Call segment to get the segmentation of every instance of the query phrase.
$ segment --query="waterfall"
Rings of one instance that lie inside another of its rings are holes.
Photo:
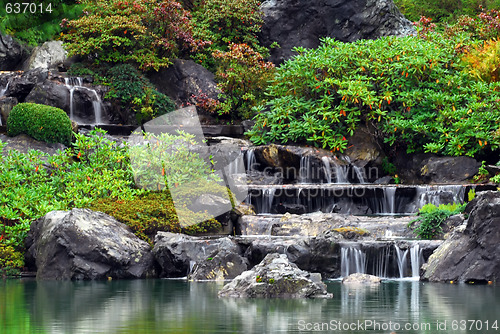
[[[299,174],[299,183],[311,183],[312,178],[311,177],[311,160],[310,156],[302,156],[300,161]]]
[[[248,171],[246,172],[255,170],[254,165],[255,167],[256,161],[256,159],[254,149],[248,149],[246,152],[246,170]]]
[[[325,171],[326,179],[326,183],[332,183],[332,173],[331,169],[330,162],[329,158],[325,156],[324,155],[321,159],[323,163]]]
[[[194,268],[196,264],[196,261],[190,260],[189,262],[189,266],[188,271],[186,276],[189,277],[189,276],[193,271]]]
[[[400,276],[400,278],[404,278],[404,274],[406,267],[407,263],[407,259],[406,258],[408,253],[408,249],[404,250],[405,251],[401,250],[397,244],[394,245],[397,258],[398,268]]]
[[[412,211],[414,212],[416,211],[426,204],[430,203],[439,206],[440,204],[457,203],[463,203],[465,194],[466,187],[461,185],[440,185],[438,186],[417,186],[416,202]]]
[[[367,266],[366,258],[366,254],[359,249],[352,246],[346,247],[342,246],[341,251],[341,276],[346,277],[354,273],[366,273],[366,264]]]
[[[0,89],[0,98],[4,96],[5,96],[5,94],[7,91],[8,90],[10,81],[8,81],[5,87],[5,88]]]
[[[277,188],[269,188],[263,190],[263,193],[261,205],[261,213],[271,213],[272,205],[272,204],[274,200],[274,196],[276,189]]]
[[[335,163],[334,166],[335,166],[334,170],[335,168],[336,183],[339,184],[348,184],[350,183],[348,179],[348,166]]]
[[[383,190],[383,194],[384,196],[382,202],[382,207],[381,209],[383,214],[393,214],[396,212],[395,203],[395,199],[396,187],[384,187]]]
[[[411,263],[412,277],[415,278],[420,277],[420,268],[422,264],[423,260],[423,256],[422,251],[419,244],[415,243],[410,249],[410,257]]]
[[[384,278],[388,277],[388,269],[390,258],[390,248],[388,247],[383,247],[378,253],[374,262],[373,263],[373,273],[374,275],[379,277]]]
[[[75,121],[75,117],[74,113],[75,109],[74,102],[74,91],[77,89],[84,89],[90,92],[93,96],[93,100],[92,102],[94,114],[94,125],[103,124],[102,119],[102,102],[97,91],[91,88],[85,87],[83,85],[83,79],[80,77],[70,77],[65,79],[65,84],[69,91],[70,95],[70,119]]]
[[[358,180],[360,184],[364,184],[367,182],[364,179],[364,169],[356,166],[353,166],[353,171]]]

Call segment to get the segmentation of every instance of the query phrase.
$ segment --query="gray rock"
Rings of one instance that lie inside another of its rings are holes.
[[[17,42],[10,36],[0,33],[0,71],[11,71],[20,69],[22,63],[27,56],[28,52],[22,45]]]
[[[466,225],[462,225],[454,229],[447,240],[431,255],[428,262],[424,267],[422,279],[435,282],[440,281],[479,282],[496,281],[500,280],[500,262],[498,256],[500,252],[500,191],[486,191],[478,194],[476,198],[467,205],[465,213],[469,215]]]
[[[284,254],[268,254],[262,262],[250,270],[244,272],[238,276],[230,283],[224,286],[219,293],[219,297],[256,298],[331,298],[334,296],[326,291],[326,286],[321,280],[321,275],[307,272],[299,269],[296,265],[290,262]]]
[[[4,86],[8,83],[9,87],[4,96],[10,97],[14,97],[20,102],[25,102],[25,99],[29,94],[35,85],[39,83],[42,83],[49,78],[49,72],[45,69],[37,69],[23,72],[8,72],[4,75],[0,74],[0,79]]]
[[[183,277],[188,275],[191,267],[198,263],[204,262],[214,254],[223,249],[235,254],[241,254],[239,246],[228,237],[222,238],[206,238],[194,237],[186,235],[167,232],[158,232],[155,238],[155,244],[153,251],[155,257],[161,268],[160,277]]]
[[[100,212],[94,212],[88,209],[74,209],[70,211],[53,211],[32,223],[26,242],[27,254],[27,262],[35,265],[37,269],[37,279],[68,280],[93,280],[111,278],[143,278],[155,276],[154,259],[149,245],[134,235],[127,226],[119,222],[112,217]]]
[[[46,69],[56,68],[58,64],[63,63],[67,58],[67,51],[63,47],[62,41],[49,41],[44,43],[40,46],[35,48],[30,56],[23,66],[25,70],[29,70],[37,68],[41,68]]]
[[[192,269],[192,272],[188,275],[188,279],[196,281],[203,280],[211,280],[220,281],[234,278],[248,269],[248,260],[238,254],[226,249],[217,250],[207,258],[201,261],[196,263]]]
[[[414,33],[414,29],[411,23],[399,11],[392,0],[358,0],[354,1],[342,0],[311,1],[299,0],[267,0],[262,3],[261,7],[264,14],[264,23],[259,39],[266,47],[276,41],[281,47],[271,50],[271,60],[276,63],[280,63],[293,55],[292,48],[298,46],[309,48],[314,48],[318,46],[320,37],[332,37],[343,42],[352,42],[359,39],[373,39],[389,35],[403,36]]]
[[[342,279],[342,283],[344,284],[357,285],[375,285],[380,284],[381,280],[379,277],[371,275],[359,273],[354,273]]]
[[[16,98],[10,97],[2,97],[4,98],[0,98],[0,124],[5,125],[7,121],[9,115],[14,106],[18,104],[18,102]]]
[[[218,99],[218,95],[220,91],[217,87],[214,75],[202,66],[191,60],[176,59],[170,67],[151,74],[149,77],[150,81],[156,86],[159,91],[169,96],[179,105],[192,104],[196,104],[196,100],[191,96],[194,95],[206,94],[208,98]]]
[[[27,153],[31,150],[37,150],[48,154],[49,155],[54,155],[59,153],[59,151],[63,151],[67,148],[65,145],[58,143],[48,143],[36,140],[24,134],[19,135],[15,137],[9,137],[0,133],[0,140],[6,144],[2,154],[7,154],[11,150],[16,150],[22,153]]]

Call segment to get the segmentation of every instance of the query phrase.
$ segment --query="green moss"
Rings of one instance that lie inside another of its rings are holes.
[[[365,229],[360,228],[356,227],[348,226],[349,227],[344,227],[333,229],[333,231],[340,233],[343,235],[352,233],[356,234],[360,236],[366,236],[370,234],[370,232]]]
[[[7,132],[9,136],[16,136],[20,134],[26,134],[37,140],[52,143],[61,143],[67,146],[71,145],[72,133],[72,128],[70,119],[64,111],[58,108],[49,106],[31,103],[22,103],[15,106],[9,115],[7,122]]]

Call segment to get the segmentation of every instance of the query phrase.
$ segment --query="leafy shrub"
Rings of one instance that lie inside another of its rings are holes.
[[[17,274],[19,270],[24,266],[24,256],[21,252],[17,251],[11,246],[6,246],[0,242],[0,277],[3,275],[9,276]]]
[[[485,83],[472,78],[463,72],[463,67],[455,63],[454,43],[444,41],[439,43],[414,37],[399,38],[388,37],[375,40],[365,40],[352,43],[344,43],[325,38],[317,49],[295,48],[299,55],[287,61],[279,68],[266,93],[269,97],[269,102],[256,108],[256,126],[248,133],[253,143],[262,144],[273,142],[300,142],[338,151],[344,150],[347,146],[346,136],[351,135],[360,122],[370,122],[381,131],[386,142],[391,145],[398,141],[405,144],[409,153],[421,150],[449,155],[474,155],[487,149],[496,149],[500,144],[499,138],[495,135],[500,119],[500,85],[496,83]]]
[[[77,3],[73,0],[52,0],[49,2],[41,0],[33,0],[28,3],[32,3],[36,5],[36,11],[33,12],[33,4],[24,13],[24,4],[19,9],[21,13],[7,13],[7,8],[6,4],[9,3],[13,5],[12,9],[16,11],[15,1],[4,1],[0,7],[0,31],[11,35],[20,40],[33,46],[37,45],[48,40],[54,39],[61,31],[59,24],[62,18],[76,18],[81,15],[83,6]]]
[[[157,91],[147,78],[142,75],[132,66],[128,64],[114,66],[107,71],[106,80],[110,88],[105,98],[118,100],[123,110],[134,112],[139,123],[143,123],[171,111],[175,109],[175,104],[169,97]]]
[[[124,201],[109,199],[111,198],[98,200],[91,204],[90,208],[96,211],[104,212],[114,217],[131,228],[136,235],[151,244],[155,234],[159,231],[165,231],[177,233],[195,234],[199,233],[214,232],[220,229],[221,225],[214,219],[203,219],[204,217],[198,213],[183,211],[182,216],[189,215],[193,222],[201,222],[197,224],[192,224],[180,225],[176,209],[179,210],[179,206],[174,206],[173,200],[168,191],[166,192],[150,192],[137,197],[131,200]]]
[[[500,40],[490,40],[480,44],[473,48],[468,52],[466,52],[463,58],[465,69],[470,75],[480,80],[487,82],[496,82],[500,81]]]
[[[83,0],[85,7],[84,16],[76,20],[63,20],[61,24],[64,28],[65,34],[63,35],[69,55],[80,55],[85,56],[96,63],[130,63],[137,64],[143,70],[153,69],[157,70],[162,67],[168,67],[171,63],[172,59],[184,53],[195,52],[209,43],[193,38],[190,15],[178,2],[171,0],[135,0],[131,1],[115,0]]]
[[[410,222],[410,226],[416,223],[419,223],[413,231],[419,238],[431,240],[442,232],[442,223],[450,216],[461,213],[465,208],[465,204],[461,205],[455,203],[446,205],[442,204],[438,207],[430,203],[423,206],[419,211],[418,218]]]
[[[16,136],[23,133],[28,135],[37,140],[44,141],[50,143],[61,143],[69,147],[72,137],[72,128],[70,119],[64,111],[58,108],[31,103],[22,103],[15,106],[9,115],[7,122],[7,132],[9,136]]]
[[[241,118],[246,119],[252,116],[251,109],[258,104],[262,103],[265,99],[264,93],[269,81],[273,76],[275,67],[272,63],[264,60],[262,55],[254,50],[246,44],[230,44],[228,52],[216,51],[213,55],[218,62],[218,66],[216,74],[216,78],[218,85],[222,92],[220,98],[224,101],[217,105],[219,114],[230,114],[234,118]]]

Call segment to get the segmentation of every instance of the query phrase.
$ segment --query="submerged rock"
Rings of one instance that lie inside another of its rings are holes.
[[[465,213],[469,215],[466,226],[457,227],[450,236],[430,257],[428,262],[425,266],[421,279],[435,282],[440,281],[479,282],[496,281],[500,280],[500,263],[498,255],[500,251],[500,191],[486,191],[478,194],[476,198],[467,205]]]
[[[149,245],[133,234],[126,225],[122,224],[112,217],[100,212],[94,212],[88,209],[74,209],[70,211],[53,211],[32,223],[26,242],[27,254],[27,263],[36,265],[38,279],[67,280],[93,280],[111,278],[143,278],[155,276],[154,259]]]
[[[238,276],[230,283],[224,286],[219,293],[219,297],[260,298],[331,298],[334,296],[326,291],[326,286],[321,280],[321,275],[317,273],[311,273],[301,270],[287,259],[286,255],[273,253],[266,256],[263,261],[252,269],[244,272]]]

